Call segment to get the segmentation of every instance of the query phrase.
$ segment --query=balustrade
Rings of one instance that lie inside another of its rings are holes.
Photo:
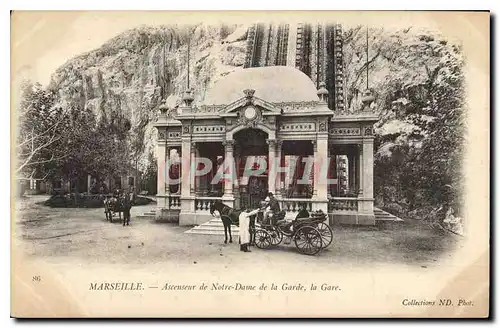
[[[221,201],[221,198],[219,197],[197,197],[195,200],[195,211],[200,212],[209,211],[211,205],[215,203],[214,202],[218,200]]]
[[[329,212],[334,211],[357,211],[358,209],[358,200],[357,198],[347,197],[334,197],[329,200]]]
[[[305,207],[306,210],[310,212],[312,211],[312,206],[313,200],[309,199],[297,199],[285,198],[279,201],[280,203],[281,209],[286,211],[287,212],[298,212],[301,208]]]
[[[180,199],[180,195],[169,195],[168,198],[168,209],[180,209],[181,204]]]

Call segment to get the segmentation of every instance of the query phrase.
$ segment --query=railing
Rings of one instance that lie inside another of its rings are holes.
[[[329,202],[328,206],[329,212],[338,211],[352,211],[354,212],[358,210],[358,198],[352,197],[334,197],[329,200]]]
[[[311,199],[302,199],[298,198],[296,199],[288,198],[284,198],[280,200],[279,201],[282,210],[284,210],[287,212],[297,212],[301,210],[301,208],[305,208],[308,212],[312,211],[312,205],[314,201]]]
[[[181,208],[181,195],[167,195],[165,196],[167,199],[167,208],[170,210],[177,210]]]
[[[196,197],[195,202],[195,211],[200,212],[205,212],[209,211],[210,207],[214,202],[218,200],[222,200],[222,198],[220,197]]]

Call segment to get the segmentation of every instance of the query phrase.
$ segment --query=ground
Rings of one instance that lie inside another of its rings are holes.
[[[222,267],[228,268],[241,265],[248,266],[253,265],[271,267],[276,266],[330,265],[334,267],[340,265],[346,266],[392,264],[423,268],[437,266],[445,262],[452,254],[454,249],[461,246],[462,237],[448,234],[438,234],[420,222],[407,222],[393,227],[351,227],[333,226],[334,240],[328,249],[315,256],[307,256],[299,254],[293,245],[282,245],[273,249],[263,250],[253,247],[251,253],[245,254],[239,251],[238,243],[224,245],[223,236],[184,234],[190,227],[181,227],[176,224],[160,223],[145,219],[136,219],[136,215],[147,211],[151,206],[139,206],[132,209],[131,225],[124,227],[119,223],[106,222],[103,209],[90,209],[50,208],[40,204],[45,198],[41,196],[30,196],[17,201],[18,214],[15,219],[13,243],[16,249],[21,250],[30,257],[39,258],[57,263],[75,262],[85,264],[96,263],[107,264],[140,265],[171,262],[181,265],[193,265],[200,269],[206,264],[218,264]],[[234,241],[238,240],[237,236],[233,236]]]
[[[416,296],[415,291],[430,297],[441,289],[442,271],[432,269],[451,267],[453,250],[462,245],[462,237],[454,235],[439,235],[420,223],[406,222],[398,227],[333,227],[334,240],[331,246],[314,257],[299,254],[293,245],[285,245],[264,251],[253,247],[251,253],[240,252],[237,243],[224,245],[223,236],[184,234],[188,227],[137,219],[138,214],[148,211],[150,206],[133,207],[131,226],[106,222],[103,209],[82,209],[50,208],[40,204],[45,199],[39,195],[16,200],[17,214],[13,222],[13,249],[12,274],[15,316],[28,316],[32,312],[36,316],[165,317],[262,316],[307,316],[312,306],[316,316],[342,316],[359,311],[360,300],[366,299],[370,306],[361,310],[366,316],[387,313],[398,315],[418,314],[419,309],[400,306],[403,299]],[[140,283],[142,287],[133,291],[96,291],[92,286],[114,283]],[[193,291],[173,290],[164,287],[186,285],[197,286]],[[412,289],[412,282],[427,276],[426,283]],[[228,290],[224,288],[239,284],[251,290]],[[326,287],[313,289],[313,285]],[[200,289],[204,283],[208,289]]]

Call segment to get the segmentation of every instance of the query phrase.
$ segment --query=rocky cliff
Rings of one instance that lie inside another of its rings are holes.
[[[158,114],[158,107],[163,99],[167,99],[167,103],[175,103],[187,84],[187,45],[190,38],[190,85],[196,90],[195,102],[202,101],[206,92],[219,78],[243,67],[245,59],[247,26],[233,25],[208,26],[200,24],[195,26],[187,27],[166,26],[152,27],[144,26],[127,31],[110,40],[99,48],[71,59],[53,74],[49,88],[57,92],[59,104],[65,107],[86,108],[90,109],[100,117],[106,119],[122,115],[131,120],[132,124],[131,137],[131,144],[139,145],[140,153],[139,168],[146,166],[147,154],[155,149],[156,130],[151,126]]]

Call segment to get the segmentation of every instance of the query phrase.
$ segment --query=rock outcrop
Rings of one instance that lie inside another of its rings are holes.
[[[180,94],[185,90],[187,83],[187,46],[190,39],[190,84],[195,90],[195,104],[203,101],[206,92],[219,78],[243,67],[245,59],[247,26],[231,25],[209,26],[200,24],[190,27],[161,26],[157,27],[144,26],[127,31],[110,40],[99,48],[71,59],[53,74],[49,88],[58,92],[58,101],[61,106],[85,109],[90,109],[99,117],[105,119],[122,115],[132,122],[131,143],[143,144],[139,167],[147,165],[147,154],[155,149],[156,130],[151,126],[158,114],[158,107],[163,99],[175,102],[175,96]]]

